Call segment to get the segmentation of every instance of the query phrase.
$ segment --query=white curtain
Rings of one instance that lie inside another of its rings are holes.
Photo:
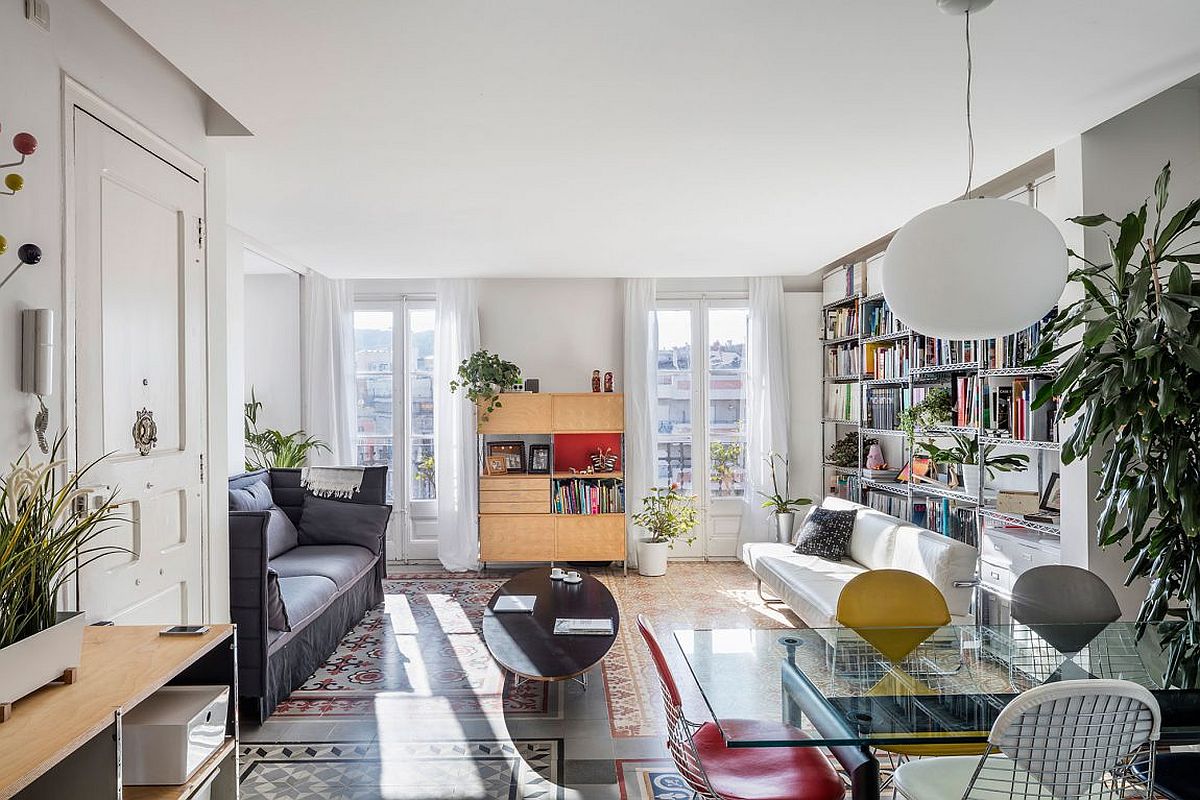
[[[749,325],[747,386],[748,420],[746,465],[747,471],[747,491],[741,538],[752,542],[768,538],[770,510],[761,508],[761,492],[771,493],[771,470],[765,458],[772,452],[787,456],[789,441],[789,404],[786,323],[782,277],[751,277],[749,281]]]
[[[313,453],[308,461],[315,465],[352,465],[357,463],[354,440],[356,425],[353,314],[353,294],[349,281],[331,280],[318,273],[310,271],[302,277],[301,327],[302,331],[302,419],[305,432],[327,442],[332,452]]]
[[[461,361],[470,357],[479,348],[479,332],[477,286],[474,280],[438,280],[437,287],[434,372],[435,380],[437,500],[438,510],[438,556],[446,570],[465,571],[478,568],[478,475],[475,408],[462,393],[451,393],[449,385]]]
[[[657,379],[657,357],[656,282],[654,278],[624,279],[624,370],[623,387],[625,407],[625,466],[626,506],[630,513],[640,512],[644,498],[657,479],[656,429]],[[636,564],[636,541],[645,534],[630,523],[627,533],[627,550],[630,563]]]

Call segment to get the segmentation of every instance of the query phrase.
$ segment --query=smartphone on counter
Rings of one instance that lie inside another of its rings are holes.
[[[160,630],[160,635],[167,636],[199,636],[204,634],[209,631],[209,627],[205,625],[177,625]]]

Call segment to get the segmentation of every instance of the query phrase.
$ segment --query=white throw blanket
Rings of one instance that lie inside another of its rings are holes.
[[[305,467],[302,472],[302,485],[318,497],[348,499],[360,490],[364,474],[364,467],[319,467]]]

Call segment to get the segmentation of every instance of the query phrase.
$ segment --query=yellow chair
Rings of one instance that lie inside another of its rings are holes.
[[[950,623],[951,617],[944,597],[938,588],[923,576],[898,569],[878,569],[862,573],[847,583],[840,594],[836,611],[837,621],[857,634],[887,659],[895,667],[868,691],[873,695],[914,695],[935,693],[916,678],[903,672],[900,665],[916,648],[942,627]],[[933,744],[891,745],[875,749],[903,756],[931,756],[980,754],[987,748],[986,742],[978,744]]]

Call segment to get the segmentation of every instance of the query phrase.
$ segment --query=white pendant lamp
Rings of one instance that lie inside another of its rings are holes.
[[[947,339],[985,339],[1008,335],[1038,322],[1057,302],[1064,289],[1068,272],[1065,240],[1051,220],[1031,206],[1014,201],[978,198],[969,200],[974,156],[970,114],[971,94],[970,14],[987,6],[992,0],[937,0],[944,12],[966,16],[967,70],[967,118],[969,149],[968,183],[964,199],[937,206],[917,215],[898,231],[887,248],[882,275],[883,294],[893,314],[916,332]]]

